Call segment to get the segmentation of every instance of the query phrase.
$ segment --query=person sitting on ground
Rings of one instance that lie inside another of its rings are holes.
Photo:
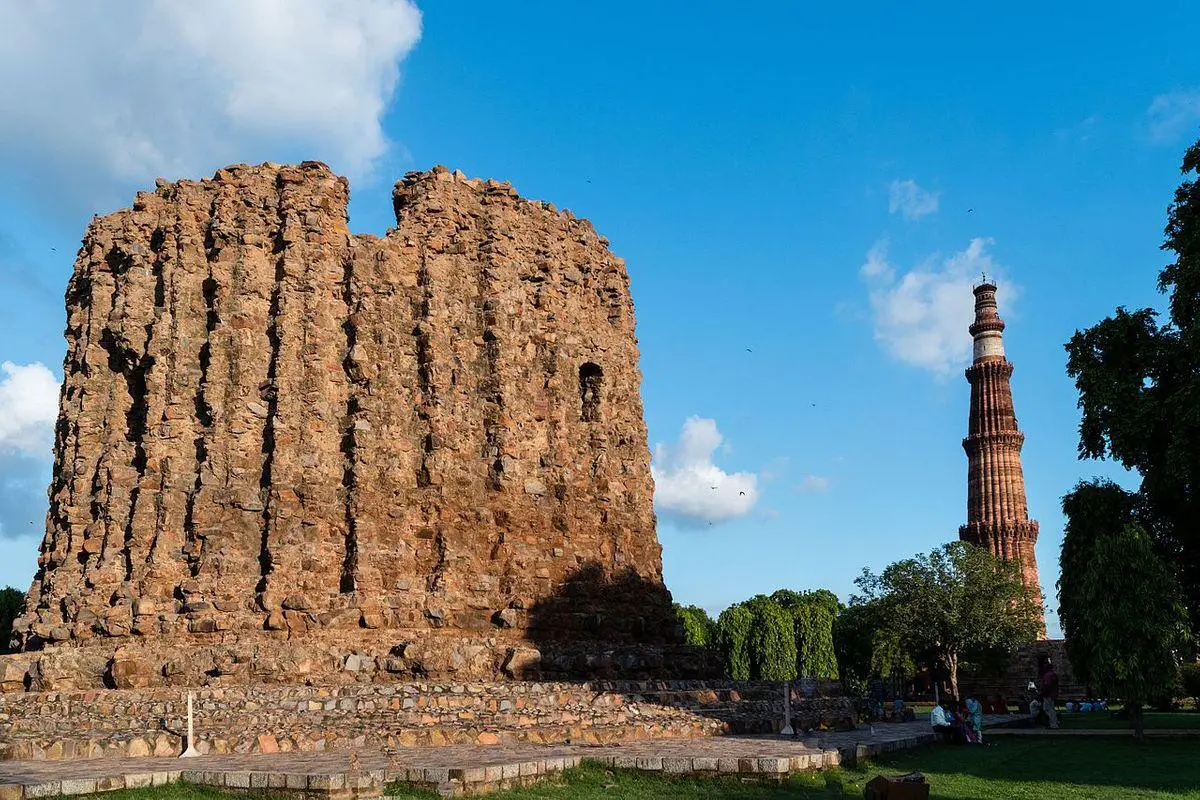
[[[930,722],[934,733],[941,739],[945,741],[953,742],[955,738],[953,721],[951,717],[940,704],[935,704],[930,715]]]

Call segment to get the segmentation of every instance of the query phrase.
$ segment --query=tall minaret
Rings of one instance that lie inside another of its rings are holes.
[[[987,549],[998,556],[1019,561],[1025,583],[1036,590],[1039,603],[1042,597],[1035,555],[1039,527],[1037,522],[1029,519],[1020,454],[1024,439],[1016,420],[1010,382],[1013,366],[1005,357],[1002,335],[1006,325],[997,312],[996,285],[985,277],[975,288],[975,320],[969,329],[974,341],[973,364],[965,371],[971,390],[968,436],[962,441],[968,460],[967,524],[959,529],[960,539]]]

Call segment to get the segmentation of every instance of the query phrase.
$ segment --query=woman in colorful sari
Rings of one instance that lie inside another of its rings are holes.
[[[982,731],[982,706],[979,700],[972,696],[966,700],[966,711],[964,725],[967,742],[981,744],[983,740]]]

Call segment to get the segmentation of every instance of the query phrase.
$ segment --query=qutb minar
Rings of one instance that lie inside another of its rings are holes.
[[[995,283],[985,279],[973,289],[975,297],[975,319],[969,329],[974,341],[972,364],[965,373],[971,389],[968,436],[962,441],[968,460],[967,523],[959,529],[960,539],[987,549],[997,556],[1019,561],[1024,582],[1034,589],[1039,604],[1042,598],[1035,553],[1039,524],[1029,518],[1020,455],[1024,440],[1016,419],[1010,381],[1014,366],[1006,359],[1003,342],[1004,322],[998,314]]]

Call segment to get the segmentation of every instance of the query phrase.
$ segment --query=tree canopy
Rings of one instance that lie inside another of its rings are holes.
[[[1200,183],[1195,176],[1200,167],[1200,140],[1186,151],[1182,164],[1183,179],[1169,208],[1162,249],[1173,254],[1174,260],[1159,272],[1158,290],[1169,294],[1167,321],[1160,323],[1158,312],[1148,308],[1131,311],[1119,306],[1113,315],[1082,331],[1077,331],[1066,345],[1069,375],[1076,381],[1082,418],[1079,428],[1079,454],[1081,458],[1111,458],[1142,476],[1136,496],[1137,515],[1162,556],[1175,567],[1194,626],[1200,623],[1200,476],[1200,334]]]
[[[717,644],[716,637],[715,623],[704,609],[694,605],[684,606],[675,603],[673,607],[676,615],[683,627],[685,644],[702,647],[712,647]]]
[[[1041,611],[1032,589],[1023,584],[1018,563],[998,558],[979,547],[955,541],[930,552],[894,563],[876,575],[865,569],[855,583],[863,594],[858,600],[876,604],[876,612],[904,649],[911,653],[927,653],[949,671],[952,694],[958,695],[958,669],[963,662],[978,663],[1002,657],[1016,645],[1035,639],[1040,630]]]
[[[1064,560],[1060,586],[1065,598],[1060,610],[1073,668],[1099,692],[1125,700],[1138,739],[1142,737],[1141,708],[1148,703],[1170,695],[1175,687],[1180,654],[1189,641],[1187,613],[1174,572],[1156,552],[1147,531],[1133,521],[1111,527],[1112,520],[1103,520],[1098,532],[1080,527],[1074,518],[1067,531],[1071,560]],[[1122,511],[1118,496],[1106,487],[1093,486],[1075,495],[1094,495],[1117,501],[1113,514]]]

